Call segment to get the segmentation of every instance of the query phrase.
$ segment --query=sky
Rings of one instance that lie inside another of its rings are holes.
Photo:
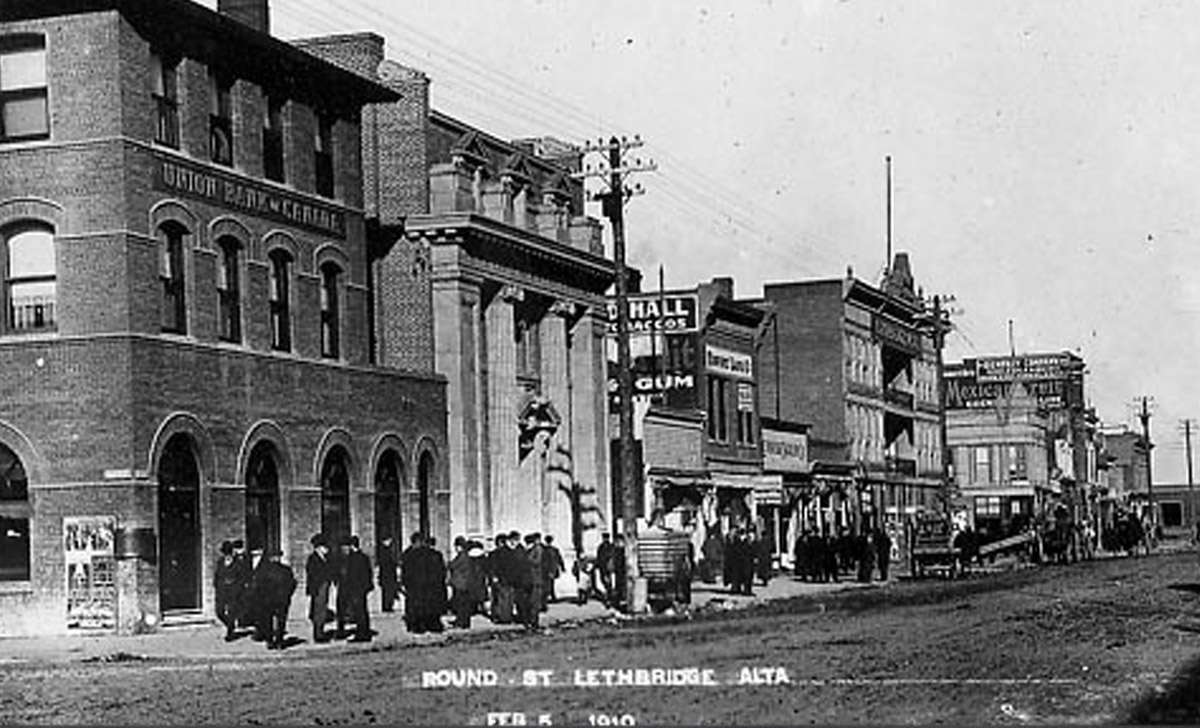
[[[1200,419],[1200,71],[1200,3],[1168,0],[722,0],[707,3],[677,0],[272,0],[272,31],[283,39],[370,29],[386,38],[388,57],[428,74],[434,107],[504,138],[551,135],[577,144],[617,133],[646,141],[629,156],[655,162],[657,170],[636,175],[646,194],[630,199],[626,214],[629,260],[653,283],[661,264],[668,287],[688,287],[717,275],[734,277],[739,297],[758,297],[764,283],[847,275],[878,284],[887,257],[885,156],[893,159],[892,250],[908,252],[916,282],[927,293],[955,297],[946,358],[1072,350],[1088,363],[1087,396],[1105,424],[1138,426],[1134,405],[1150,396],[1155,482],[1187,482],[1182,419]]]

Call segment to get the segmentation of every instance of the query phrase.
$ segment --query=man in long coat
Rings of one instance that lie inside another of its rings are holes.
[[[399,592],[398,571],[398,562],[396,554],[394,540],[390,535],[381,540],[377,553],[378,580],[381,591],[382,602],[381,607],[383,612],[393,612]]]
[[[335,576],[334,568],[329,556],[329,546],[326,537],[318,533],[310,541],[314,549],[307,559],[305,572],[306,580],[306,593],[310,599],[309,618],[312,624],[313,640],[316,644],[330,641],[325,626],[329,619],[329,604],[330,588]]]
[[[487,556],[487,569],[492,588],[491,609],[492,622],[499,624],[506,624],[514,622],[515,595],[514,588],[514,555],[509,547],[507,534],[497,534],[494,540],[495,544],[493,549]]]
[[[242,604],[249,576],[246,561],[235,556],[231,540],[221,543],[220,554],[214,573],[214,583],[216,602],[216,615],[226,628],[225,641],[233,641],[236,637],[237,622],[241,615]]]
[[[278,548],[267,549],[252,578],[254,595],[257,602],[264,636],[268,649],[283,649],[285,645],[286,624],[291,598],[295,590],[296,582],[291,568],[281,562],[282,553]]]
[[[480,609],[480,605],[486,600],[486,577],[484,573],[482,560],[471,554],[471,544],[464,537],[460,536],[455,539],[456,555],[448,565],[450,586],[452,590],[451,609],[455,616],[453,626],[460,628],[469,628],[471,617]]]
[[[353,641],[370,641],[372,637],[369,614],[367,606],[367,596],[373,589],[373,573],[369,558],[360,549],[358,536],[349,536],[343,540],[342,576],[338,587],[338,601],[337,632],[339,637],[346,636],[345,625],[347,621],[352,621],[355,626]]]
[[[422,533],[414,533],[411,538],[411,546],[404,553],[401,559],[401,586],[405,596],[405,621],[407,629],[412,633],[441,632],[445,629],[440,617],[446,612],[446,568],[444,559],[441,554],[429,546]]]
[[[552,535],[545,535],[543,542],[543,558],[542,563],[545,586],[542,607],[542,611],[546,611],[548,604],[556,601],[555,583],[558,577],[565,572],[565,564],[560,550],[554,544]]]

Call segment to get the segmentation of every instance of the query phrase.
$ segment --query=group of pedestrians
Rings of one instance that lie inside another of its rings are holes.
[[[722,536],[717,528],[711,526],[701,548],[701,558],[699,572],[701,580],[707,583],[716,583],[718,573],[732,593],[753,596],[753,583],[758,579],[764,587],[769,583],[772,573],[774,558],[772,543],[754,528],[735,525],[730,528],[727,535]]]
[[[817,583],[839,582],[842,576],[853,574],[859,582],[870,582],[876,570],[880,581],[888,581],[892,541],[886,530],[878,528],[861,534],[824,535],[816,532],[806,532],[797,538],[794,548],[795,575],[802,580]]]
[[[296,584],[291,568],[281,562],[282,552],[277,549],[254,548],[247,555],[243,540],[223,541],[214,575],[217,616],[226,628],[225,641],[233,641],[241,628],[251,628],[254,640],[266,642],[268,649],[282,649],[284,645],[287,615]]]

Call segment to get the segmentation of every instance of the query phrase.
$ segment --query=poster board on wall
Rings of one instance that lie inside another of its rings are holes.
[[[114,516],[75,516],[64,518],[63,530],[67,601],[67,622],[69,628],[114,628],[116,615],[116,599],[114,541],[116,520]]]

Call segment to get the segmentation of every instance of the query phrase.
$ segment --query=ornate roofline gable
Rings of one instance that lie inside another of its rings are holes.
[[[455,143],[451,149],[451,154],[455,163],[464,163],[469,167],[485,166],[488,160],[488,155],[479,133],[475,130],[470,130],[461,136]]]
[[[509,177],[515,182],[527,183],[534,178],[531,172],[529,157],[525,152],[518,150],[507,156],[501,166],[500,173],[502,177]]]

